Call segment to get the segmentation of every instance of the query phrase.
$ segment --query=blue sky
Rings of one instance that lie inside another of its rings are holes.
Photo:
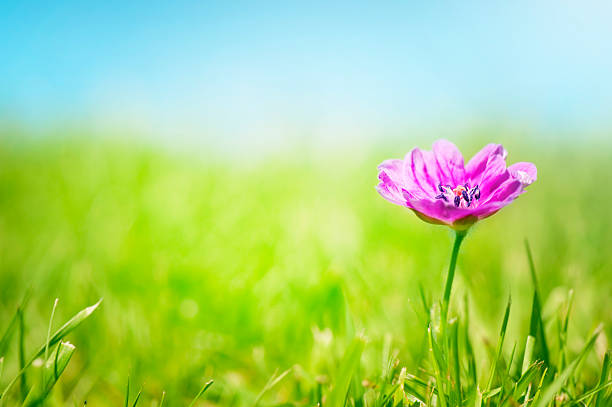
[[[465,123],[498,119],[525,122],[552,128],[609,125],[612,108],[612,2],[581,1],[445,2],[262,2],[100,1],[84,2],[57,0],[50,2],[0,2],[0,115],[32,124],[45,124],[70,120],[131,124],[166,134],[206,132],[228,135],[253,132],[282,134],[291,129],[380,129],[407,124]]]

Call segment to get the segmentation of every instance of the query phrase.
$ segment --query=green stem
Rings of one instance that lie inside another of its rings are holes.
[[[456,264],[460,247],[463,240],[466,235],[466,231],[456,231],[456,235],[454,243],[446,282],[442,306],[442,323],[445,324],[447,320],[450,299],[455,272]]]

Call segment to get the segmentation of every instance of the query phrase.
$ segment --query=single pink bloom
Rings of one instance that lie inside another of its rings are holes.
[[[507,167],[505,160],[508,152],[500,144],[488,144],[481,150],[465,165],[463,156],[454,144],[446,140],[439,140],[434,143],[432,151],[425,151],[415,148],[402,159],[386,160],[378,166],[380,181],[376,188],[381,195],[390,202],[410,208],[423,220],[430,223],[447,225],[457,230],[465,230],[477,221],[493,215],[524,192],[526,187],[537,179],[537,170],[534,164],[527,162],[520,162]]]

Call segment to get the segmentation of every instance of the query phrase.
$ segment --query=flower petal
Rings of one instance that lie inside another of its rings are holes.
[[[454,208],[447,206],[445,202],[441,200],[436,200],[434,201],[426,199],[407,199],[406,206],[407,206],[420,214],[424,215],[429,218],[439,221],[441,223],[450,224],[452,221],[452,212]]]
[[[503,183],[510,178],[510,174],[507,170],[505,160],[501,155],[491,155],[482,174],[480,179],[473,179],[474,184],[479,186],[483,199],[488,200],[496,189]]]
[[[404,180],[403,171],[403,161],[399,159],[391,159],[383,161],[378,167],[379,171],[384,171],[391,179],[395,183],[399,184],[403,184]]]
[[[518,162],[508,167],[508,170],[514,179],[517,179],[524,186],[530,185],[532,183],[537,179],[537,169],[535,165],[529,162]]]
[[[469,161],[465,167],[467,177],[473,184],[477,183],[476,179],[480,181],[480,177],[485,170],[488,162],[491,156],[501,156],[505,161],[507,154],[507,152],[501,144],[488,144],[482,149]]]
[[[452,142],[445,140],[438,140],[433,145],[433,151],[437,164],[441,179],[439,180],[444,184],[448,183],[454,187],[461,184],[465,183],[465,175],[464,160],[462,154]]]
[[[404,161],[405,166],[404,171],[405,176],[422,190],[426,197],[436,193],[439,180],[436,161],[432,152],[420,150],[419,148],[414,148],[406,157]]]
[[[403,160],[397,159],[391,159],[385,161],[378,166],[379,172],[379,179],[388,185],[390,184],[394,184],[395,188],[389,188],[393,190],[397,189],[397,193],[403,188],[407,189],[420,198],[426,197],[427,195],[423,193],[419,185],[414,181],[414,177],[405,172],[405,164]],[[388,176],[388,180],[383,179]]]
[[[524,192],[524,185],[519,181],[513,178],[509,178],[509,179],[493,192],[487,202],[495,203],[494,202],[504,203],[508,204],[519,195]]]
[[[391,187],[387,185],[383,182],[380,182],[376,187],[376,189],[380,195],[388,201],[395,204],[402,206],[406,206],[405,201],[398,190]]]
[[[488,217],[496,213],[510,202],[491,202],[482,205],[477,208],[473,211],[472,216],[476,217],[480,220]]]
[[[458,220],[472,216],[474,208],[456,207],[451,203],[445,202],[442,200],[416,199],[412,199],[407,195],[403,195],[406,200],[406,206],[415,211],[420,218],[431,223],[446,224],[450,226]]]

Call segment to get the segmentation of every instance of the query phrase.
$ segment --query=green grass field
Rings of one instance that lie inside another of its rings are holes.
[[[142,388],[138,406],[157,406],[164,391],[166,406],[187,406],[208,379],[215,381],[196,403],[206,406],[315,406],[318,402],[331,407],[346,405],[363,406],[409,405],[410,382],[400,369],[424,379],[422,393],[430,392],[434,373],[420,291],[421,285],[429,304],[441,298],[453,237],[448,229],[423,223],[409,211],[385,202],[375,191],[377,164],[388,157],[400,157],[419,142],[408,139],[365,156],[348,150],[325,154],[296,152],[263,160],[223,158],[219,155],[170,151],[127,142],[75,139],[24,140],[15,135],[4,135],[0,145],[0,335],[8,326],[24,296],[30,296],[23,310],[23,331],[17,322],[6,348],[0,391],[18,374],[21,350],[26,360],[46,341],[54,299],[59,298],[52,331],[80,310],[104,298],[99,308],[66,338],[77,348],[45,405],[123,405],[129,376],[132,401]],[[612,330],[612,148],[605,144],[575,147],[569,143],[544,146],[480,135],[479,140],[504,142],[509,152],[508,162],[531,161],[538,165],[539,179],[515,203],[471,229],[460,254],[451,310],[460,320],[458,329],[470,338],[475,359],[460,359],[460,376],[466,388],[486,388],[508,297],[513,295],[500,369],[504,368],[515,345],[515,363],[522,362],[532,312],[533,286],[523,240],[529,239],[540,286],[544,326],[550,357],[560,372],[541,381],[549,383],[575,358],[601,322],[604,328],[575,370],[555,393],[557,402],[571,400],[609,380],[601,368]],[[18,405],[38,375],[32,366],[7,394],[4,405]],[[610,402],[610,387],[579,402],[602,406]],[[574,293],[566,341],[563,326],[570,288]],[[458,143],[466,156],[472,155],[482,143]],[[543,372],[527,380],[535,391]]]

